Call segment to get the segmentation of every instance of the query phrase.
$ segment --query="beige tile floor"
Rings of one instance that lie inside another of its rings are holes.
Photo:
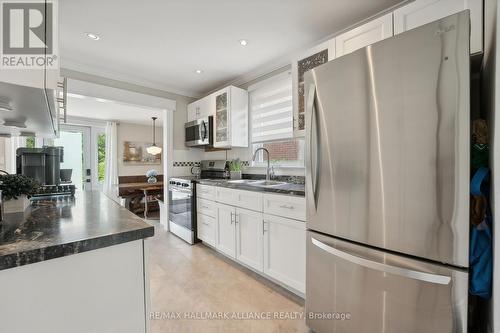
[[[258,313],[273,316],[281,311],[286,315],[297,315],[303,312],[303,301],[297,298],[223,257],[211,249],[201,244],[191,246],[165,231],[156,224],[156,234],[150,241],[150,258],[149,262],[151,299],[151,311],[159,318],[150,320],[152,333],[189,333],[236,332],[240,333],[293,332],[308,332],[303,319],[209,319],[169,319],[167,315],[179,312],[181,316],[188,315],[222,312],[227,315],[251,316]]]

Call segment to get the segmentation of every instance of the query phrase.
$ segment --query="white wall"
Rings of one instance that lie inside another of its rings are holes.
[[[7,147],[6,147],[8,139],[0,137],[0,170],[8,171],[7,170],[7,158],[6,151]]]
[[[151,142],[152,138],[152,127],[150,126],[130,124],[121,122],[118,126],[117,134],[118,148],[118,172],[119,176],[145,175],[146,172],[151,169],[156,169],[159,174],[163,174],[163,169],[164,157],[162,154],[162,164],[154,165],[146,165],[124,164],[123,161],[123,145],[125,141],[147,142]],[[163,131],[161,127],[156,127],[156,141],[157,145],[162,146],[163,138]]]

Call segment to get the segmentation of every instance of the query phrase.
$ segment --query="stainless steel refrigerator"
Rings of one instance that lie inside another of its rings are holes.
[[[306,300],[307,324],[315,333],[338,332],[395,332],[465,332],[467,327],[469,222],[469,177],[470,93],[469,12],[465,11],[390,38],[329,62],[306,73],[305,82],[306,110],[306,153],[307,245]]]

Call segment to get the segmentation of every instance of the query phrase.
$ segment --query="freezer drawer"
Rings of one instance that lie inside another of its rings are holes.
[[[454,269],[438,264],[433,264],[387,253],[313,232],[307,231],[306,298],[307,325],[316,333],[339,332],[345,333],[382,332],[387,333],[466,332],[467,327],[468,273],[463,270]],[[335,314],[350,319],[326,319],[328,314]]]

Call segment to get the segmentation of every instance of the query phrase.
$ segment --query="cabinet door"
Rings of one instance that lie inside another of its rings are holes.
[[[334,59],[336,57],[335,38],[314,47],[296,57],[292,62],[292,72],[293,76],[292,80],[293,90],[293,106],[294,120],[293,118],[294,134],[295,137],[303,137],[305,134],[305,103],[304,76],[305,72],[329,61]]]
[[[197,115],[199,107],[198,106],[198,101],[192,103],[187,106],[187,120],[188,122],[193,121],[197,119]]]
[[[231,147],[248,147],[248,135],[249,131],[248,114],[248,102],[249,100],[247,91],[230,85],[229,89],[230,93],[229,94],[229,131]]]
[[[300,222],[293,220],[264,214],[264,273],[282,283],[302,293],[305,293],[305,276],[306,254],[306,227],[304,222]]]
[[[200,100],[198,105],[199,107],[199,118],[205,118],[203,117],[213,116],[215,113],[215,107],[213,101],[213,96],[209,95]]]
[[[262,213],[239,208],[237,208],[235,217],[236,229],[236,259],[241,262],[259,271],[263,271],[263,224]]]
[[[393,32],[392,13],[390,13],[380,17],[346,32],[336,37],[336,51],[337,57],[347,54],[382,40],[393,36]]]
[[[214,147],[222,148],[231,146],[230,135],[230,112],[229,107],[230,103],[229,99],[230,99],[229,89],[224,89],[219,92],[215,94],[215,114],[214,125],[215,129],[214,138]]]
[[[483,17],[482,0],[417,0],[409,4],[394,11],[394,33],[397,34],[440,19],[464,10],[470,9],[471,28],[470,52],[473,53],[481,52],[483,48]]]
[[[235,257],[235,228],[234,217],[235,211],[233,207],[221,204],[217,204],[217,227],[216,248],[220,251],[229,256],[233,258]]]

